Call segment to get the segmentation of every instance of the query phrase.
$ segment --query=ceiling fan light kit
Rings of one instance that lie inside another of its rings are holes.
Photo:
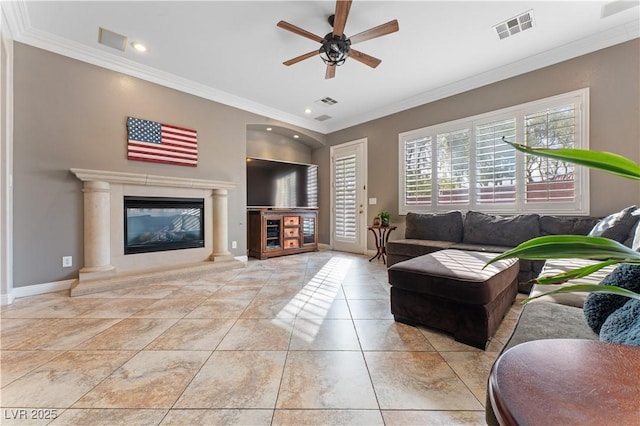
[[[336,67],[344,64],[347,58],[351,57],[355,60],[373,68],[377,67],[381,62],[381,60],[351,48],[352,44],[375,38],[395,32],[399,30],[398,21],[394,20],[362,32],[350,38],[343,34],[351,5],[351,0],[337,0],[335,13],[327,18],[329,23],[334,29],[323,38],[287,22],[283,21],[278,22],[277,26],[301,36],[320,43],[321,47],[316,51],[312,51],[283,62],[284,65],[289,66],[309,58],[319,55],[326,65],[325,79],[334,78]]]
[[[330,66],[340,66],[345,62],[349,54],[351,44],[350,40],[345,37],[344,34],[340,37],[334,37],[332,33],[328,33],[325,37],[319,50],[319,54],[324,63]]]

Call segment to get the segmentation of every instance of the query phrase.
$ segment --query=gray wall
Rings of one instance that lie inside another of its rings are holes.
[[[616,152],[638,162],[640,158],[640,54],[640,41],[636,39],[631,41],[512,78],[336,132],[328,135],[326,146],[313,151],[313,163],[320,165],[320,188],[329,188],[329,146],[368,137],[368,196],[377,198],[377,206],[369,206],[367,220],[370,224],[379,211],[384,209],[391,212],[393,221],[401,227],[391,235],[391,239],[404,238],[404,216],[398,217],[398,133],[479,114],[587,87],[590,87],[590,149]],[[640,204],[640,191],[637,183],[592,170],[590,179],[591,215],[602,216],[631,204]],[[319,217],[319,241],[325,243],[330,241],[330,218],[328,209],[321,209]],[[330,206],[328,190],[320,193],[320,206]],[[373,248],[373,241],[368,241],[369,249]]]
[[[14,287],[44,283],[76,278],[83,263],[83,218],[81,184],[69,171],[71,167],[218,180],[237,182],[237,188],[229,191],[229,241],[238,241],[238,249],[230,249],[235,256],[246,255],[246,176],[245,168],[247,124],[263,124],[286,125],[257,115],[19,43],[15,43],[14,170]],[[197,168],[126,160],[126,119],[128,115],[198,130],[199,163]],[[73,255],[74,267],[61,268],[61,257]],[[281,155],[298,157],[300,153],[291,146],[285,146]],[[303,130],[320,141],[325,136]],[[303,157],[308,161],[310,153]]]

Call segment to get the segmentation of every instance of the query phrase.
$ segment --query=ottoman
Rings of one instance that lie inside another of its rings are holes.
[[[515,299],[518,290],[517,279],[519,268],[518,259],[509,259],[497,262],[483,269],[487,261],[495,257],[496,253],[491,253],[446,249],[397,263],[388,269],[389,282],[391,286],[391,311],[396,321],[411,325],[424,325],[442,330],[452,334],[455,340],[484,350]]]

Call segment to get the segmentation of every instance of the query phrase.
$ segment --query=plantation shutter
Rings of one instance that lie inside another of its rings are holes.
[[[515,140],[516,128],[516,120],[513,118],[476,126],[475,163],[475,185],[476,191],[475,198],[476,204],[514,203],[516,199],[516,156],[515,149],[501,140],[503,136],[511,141]]]
[[[575,166],[570,163],[564,161],[529,155],[525,155],[526,191],[525,201],[529,203],[538,202],[574,202],[576,190]],[[524,117],[526,145],[530,147],[555,149],[562,148],[574,148],[576,139],[576,108],[574,104],[534,112]]]
[[[469,179],[470,175],[469,168],[469,129],[463,129],[444,133],[437,134],[437,175],[438,197],[437,201],[438,205],[447,204],[469,203]]]
[[[356,239],[356,174],[356,155],[349,155],[335,160],[335,237],[341,240],[348,240],[352,241]]]
[[[432,136],[426,136],[421,138],[405,141],[404,157],[405,175],[404,204],[408,206],[415,205],[429,205],[432,201]]]

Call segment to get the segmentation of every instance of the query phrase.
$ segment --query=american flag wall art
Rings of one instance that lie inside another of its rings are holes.
[[[128,159],[197,167],[198,154],[197,131],[132,117],[127,117],[128,144],[127,153]]]

